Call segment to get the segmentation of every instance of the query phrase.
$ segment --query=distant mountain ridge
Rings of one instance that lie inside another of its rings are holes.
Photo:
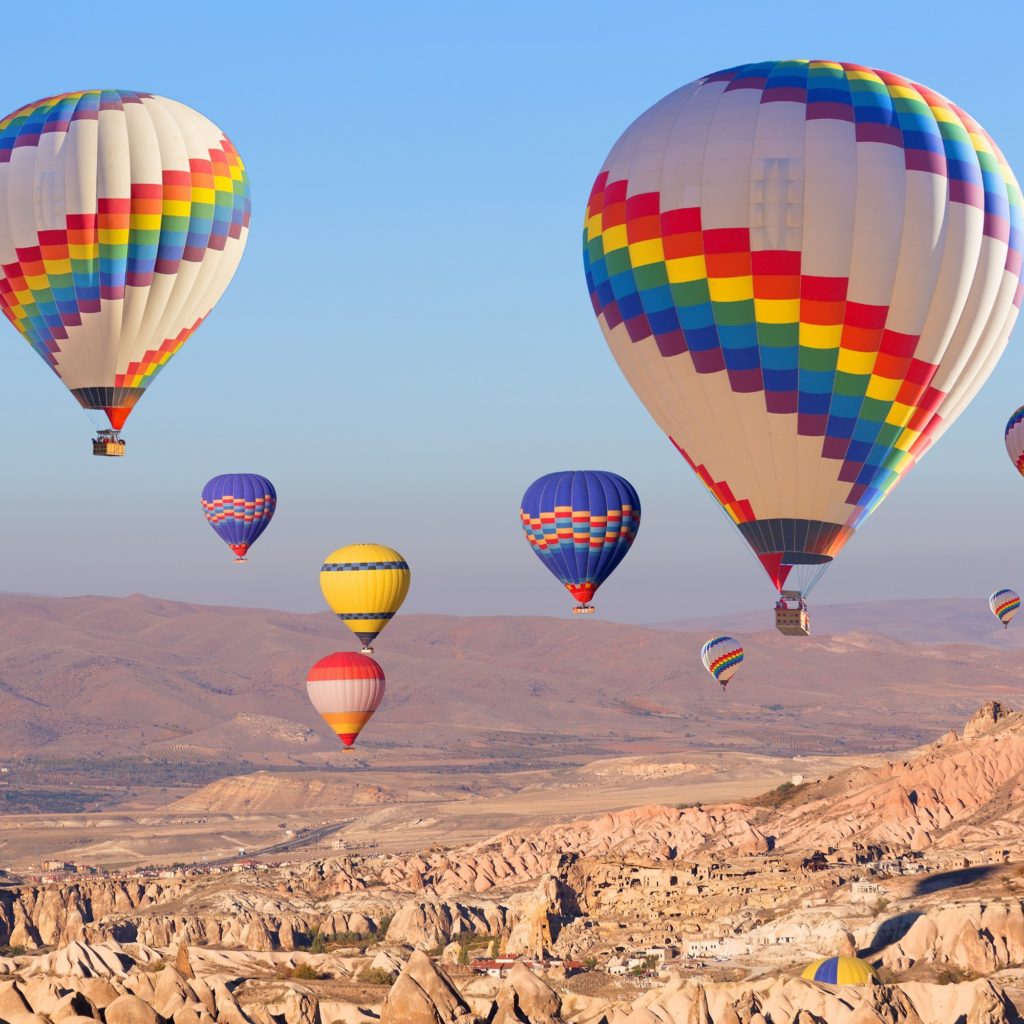
[[[386,701],[359,741],[365,752],[392,750],[427,763],[495,759],[590,759],[594,756],[717,748],[773,753],[843,753],[907,748],[957,725],[984,700],[996,698],[1012,704],[1024,694],[1024,656],[1013,632],[963,621],[980,639],[969,645],[955,629],[955,644],[922,644],[890,637],[899,601],[890,615],[882,605],[815,608],[815,637],[786,639],[770,628],[745,630],[741,616],[714,621],[742,638],[747,661],[724,695],[703,669],[697,656],[709,626],[695,622],[655,628],[576,618],[400,615],[378,643],[376,656],[389,676]],[[134,595],[128,598],[0,596],[0,758],[154,757],[164,759],[240,759],[257,765],[323,766],[323,755],[338,746],[306,699],[304,680],[309,665],[333,650],[352,649],[353,640],[331,615],[205,606]],[[944,620],[958,621],[957,602],[914,602],[928,632]],[[828,633],[830,616],[845,630]]]

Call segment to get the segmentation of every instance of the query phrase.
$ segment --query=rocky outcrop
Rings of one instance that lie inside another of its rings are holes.
[[[355,875],[351,861],[335,858],[303,866],[303,870],[282,869],[277,896],[246,892],[205,897],[208,880],[182,878],[139,883],[124,881],[96,881],[0,890],[0,943],[32,949],[74,943],[135,942],[164,947],[182,942],[266,951],[296,948],[299,934],[350,932],[365,934],[374,931],[391,905],[377,897],[358,907],[339,906],[338,897],[363,891],[366,883]],[[173,905],[176,911],[168,914],[161,909]]]
[[[963,904],[943,908],[918,917],[903,937],[883,952],[883,964],[896,972],[905,971],[919,961],[947,964],[976,975],[986,975],[998,970],[1024,963],[1024,910],[1020,901]]]
[[[1010,713],[999,701],[989,701],[978,710],[967,722],[963,731],[963,740],[969,740],[991,731],[998,722],[1006,718]]]
[[[521,955],[542,956],[544,951],[553,947],[564,924],[580,914],[576,893],[554,875],[544,875],[534,890],[510,902],[509,931],[505,944],[505,952],[509,955]]]
[[[110,942],[90,944],[79,941],[74,941],[52,952],[33,957],[21,970],[26,975],[53,975],[61,977],[92,978],[124,977],[136,963],[136,959],[115,943]]]
[[[171,964],[154,973],[139,966],[150,951],[142,950],[138,959],[111,943],[100,948],[79,944],[20,963],[20,976],[0,983],[0,1020],[13,1024],[32,1024],[33,1016],[58,1024],[70,1024],[77,1019],[112,1024],[198,1024],[253,1024],[223,980],[215,980],[212,988],[204,979],[185,977]],[[281,1020],[270,1020],[263,1024],[320,1024],[313,996],[311,1002],[296,995],[286,999]],[[106,978],[77,971],[54,976],[46,972],[46,967],[79,967],[83,964],[105,964],[110,969]]]
[[[489,1020],[489,1024],[560,1024],[561,998],[545,981],[530,971],[521,961],[513,966],[497,993],[494,1013]]]
[[[261,1007],[268,1019],[265,1024],[321,1024],[319,1002],[315,994],[307,988],[295,985],[288,985],[278,999]]]
[[[183,939],[179,944],[175,958],[175,968],[182,977],[189,979],[193,979],[195,975],[191,964],[187,942]]]
[[[129,994],[124,994],[113,1001],[105,1010],[104,1017],[106,1024],[159,1024],[160,1019],[152,1006],[137,996]]]
[[[672,984],[637,999],[630,1007],[611,1009],[607,1015],[609,1024],[955,1024],[1019,1024],[1019,1018],[1006,993],[986,980],[955,985],[914,984],[832,988],[815,985],[792,978],[763,978],[747,983],[719,984],[690,981]]]
[[[498,934],[506,928],[508,913],[506,907],[493,903],[467,904],[437,900],[412,900],[402,905],[391,920],[386,936],[388,941],[405,943],[420,949],[427,949],[446,944],[457,936]]]
[[[411,956],[402,973],[391,989],[383,1006],[380,1018],[381,1024],[476,1024],[477,1019],[471,1012],[468,1005],[447,976],[422,952],[416,951]]]

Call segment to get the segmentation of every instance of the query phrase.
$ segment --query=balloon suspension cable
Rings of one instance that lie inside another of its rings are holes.
[[[572,614],[575,615],[592,614],[596,611],[593,605],[583,603],[572,609]]]
[[[831,565],[830,561],[814,565],[808,565],[794,566],[796,579],[799,584],[798,588],[805,599],[809,597]]]

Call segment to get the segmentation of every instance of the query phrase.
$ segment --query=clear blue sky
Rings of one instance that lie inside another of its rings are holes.
[[[849,60],[903,73],[954,98],[989,129],[1021,176],[1024,171],[1021,77],[1024,6],[1017,0],[985,3],[677,3],[234,4],[170,16],[167,4],[105,9],[58,3],[46,28],[28,9],[7,11],[0,105],[6,110],[54,92],[100,86],[154,91],[193,105],[228,132],[248,165],[253,191],[252,230],[240,271],[212,316],[156,382],[128,424],[129,456],[121,461],[91,458],[88,418],[13,329],[0,322],[0,369],[11,439],[1,457],[7,498],[0,509],[0,589],[61,594],[134,592],[206,602],[319,610],[318,568],[324,554],[343,543],[372,539],[400,548],[415,570],[407,609],[460,613],[562,613],[568,598],[530,552],[517,525],[518,498],[536,475],[562,468],[610,468],[632,479],[645,503],[641,537],[597,602],[607,617],[640,621],[769,605],[771,586],[683,462],[648,418],[614,364],[593,318],[581,269],[580,232],[589,187],[610,145],[633,118],[664,94],[706,72],[750,60],[797,56]],[[864,527],[816,591],[818,601],[976,593],[1024,584],[1024,554],[1018,537],[1024,490],[1002,451],[1002,423],[1024,399],[1020,327],[1006,357],[972,408]],[[236,567],[199,513],[199,489],[216,472],[251,470],[268,474],[280,491],[279,513],[246,568]]]

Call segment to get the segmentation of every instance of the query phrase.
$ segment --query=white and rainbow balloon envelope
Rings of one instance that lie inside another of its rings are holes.
[[[661,99],[629,126],[612,148],[593,186],[587,207],[583,243],[587,287],[605,339],[635,392],[750,545],[776,587],[807,592],[865,519],[969,404],[1003,353],[1021,301],[1022,209],[1019,185],[991,136],[966,112],[936,91],[898,75],[844,62],[792,60],[747,64],[706,75]]]

